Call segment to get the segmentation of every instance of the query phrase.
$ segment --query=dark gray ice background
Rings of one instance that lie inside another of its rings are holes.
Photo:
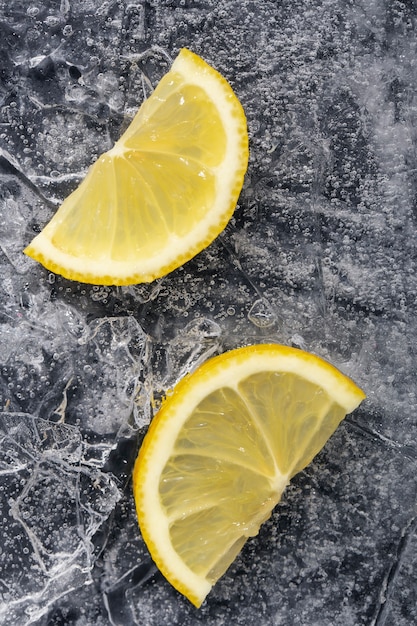
[[[417,8],[413,0],[239,0],[45,1],[0,0],[0,471],[0,623],[5,626],[116,626],[146,625],[403,626],[417,624],[417,537],[416,533],[417,391],[415,344],[417,336],[417,157]],[[129,478],[136,450],[162,394],[181,376],[210,355],[241,344],[272,340],[305,348],[327,358],[364,387],[369,399],[346,420],[307,470],[297,476],[274,513],[197,611],[154,571],[137,528]],[[208,249],[169,276],[150,285],[119,288],[90,286],[66,281],[26,258],[21,250],[43,226],[101,152],[108,150],[183,45],[193,49],[228,78],[247,112],[251,150],[249,170],[236,213],[226,230]]]

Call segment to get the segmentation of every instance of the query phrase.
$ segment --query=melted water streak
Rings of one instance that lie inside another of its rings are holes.
[[[113,582],[111,586],[104,591],[104,603],[107,610],[109,619],[112,626],[135,626],[137,623],[134,619],[129,601],[129,597],[132,593],[136,592],[156,575],[158,571],[154,563],[150,560],[133,567],[117,580]]]
[[[366,438],[372,441],[388,446],[392,451],[396,452],[404,458],[414,462],[417,460],[417,450],[416,446],[406,445],[400,442],[387,437],[376,429],[368,427],[361,422],[358,422],[355,416],[348,416],[345,418],[345,422],[351,427]]]
[[[1,172],[16,177],[27,187],[41,199],[44,203],[52,208],[56,208],[56,205],[50,201],[32,180],[25,174],[20,165],[6,150],[0,148],[0,164]],[[51,182],[51,179],[47,179],[47,183]]]
[[[402,530],[400,540],[398,542],[394,560],[390,567],[387,571],[384,579],[384,583],[380,591],[380,604],[376,611],[375,618],[372,622],[371,626],[385,626],[392,623],[392,609],[397,595],[401,595],[401,569],[404,567],[409,567],[412,556],[410,559],[410,552],[412,555],[412,544],[415,539],[417,531],[417,517],[413,516]]]

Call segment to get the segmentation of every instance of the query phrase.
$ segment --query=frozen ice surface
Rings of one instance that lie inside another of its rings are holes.
[[[19,297],[24,300],[15,304],[3,326],[0,341],[2,348],[2,374],[3,388],[1,401],[3,406],[14,407],[48,418],[66,420],[79,425],[83,432],[108,436],[112,445],[115,434],[121,429],[129,427],[129,422],[137,426],[149,422],[149,399],[144,383],[144,362],[147,351],[147,337],[137,322],[132,316],[104,317],[88,321],[80,311],[59,301],[51,302],[50,289],[32,294],[25,284],[25,292]],[[4,282],[5,289],[9,289],[11,304],[15,286],[7,275]],[[93,288],[90,295],[94,302],[101,291]],[[20,304],[20,312],[15,311]]]
[[[417,261],[416,246],[417,10],[414,2],[394,0],[173,0],[0,1],[0,341],[1,483],[3,538],[0,547],[0,621],[12,624],[64,625],[153,624],[260,624],[401,626],[416,623],[416,517],[415,466],[417,455]],[[295,480],[276,511],[210,595],[202,610],[196,611],[155,572],[137,528],[129,478],[139,442],[162,397],[176,380],[211,355],[244,343],[278,341],[316,352],[353,377],[366,391],[368,400],[343,424],[313,464]],[[49,273],[21,253],[100,153],[110,147],[183,45],[202,55],[228,78],[246,110],[250,136],[250,165],[237,210],[228,227],[208,249],[170,275],[151,284],[119,288],[82,285]]]
[[[112,511],[120,496],[119,489],[110,475],[83,463],[83,443],[77,428],[61,423],[54,423],[19,412],[0,413],[0,453],[2,540],[0,555],[1,571],[1,589],[0,622],[6,626],[27,624],[44,613],[47,607],[72,589],[91,584],[91,571],[94,561],[94,535]]]

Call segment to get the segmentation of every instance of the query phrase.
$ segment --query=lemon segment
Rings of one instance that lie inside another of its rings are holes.
[[[152,422],[136,461],[133,477],[134,494],[140,528],[153,559],[167,579],[196,606],[200,606],[212,586],[231,564],[248,538],[257,534],[260,526],[271,515],[291,477],[306,466],[319,451],[347,413],[355,409],[366,396],[351,380],[325,361],[309,353],[275,344],[266,344],[238,349],[213,358],[179,382]]]
[[[216,71],[189,50],[183,49],[148,100],[144,102],[128,128],[112,149],[100,156],[77,189],[68,196],[51,220],[23,251],[52,271],[71,279],[87,283],[123,285],[151,281],[168,273],[186,262],[211,243],[224,228],[232,215],[241,190],[248,161],[248,140],[246,120],[242,107],[227,81]]]

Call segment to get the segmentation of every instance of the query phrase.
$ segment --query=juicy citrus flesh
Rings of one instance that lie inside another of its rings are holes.
[[[248,140],[246,120],[242,107],[227,81],[215,70],[189,50],[183,49],[149,98],[142,105],[128,128],[111,150],[100,156],[78,188],[68,196],[50,221],[24,252],[50,270],[67,278],[86,283],[124,285],[151,281],[164,275],[186,262],[211,243],[227,224],[234,211],[243,183],[248,161]]]
[[[304,468],[320,450],[345,416],[359,405],[365,395],[351,380],[327,362],[309,353],[276,344],[265,344],[237,349],[211,359],[180,381],[153,420],[141,448],[134,468],[133,483],[138,519],[143,537],[157,566],[174,587],[199,607],[214,584],[234,560],[248,538],[257,534],[261,523],[268,519],[292,476]]]

